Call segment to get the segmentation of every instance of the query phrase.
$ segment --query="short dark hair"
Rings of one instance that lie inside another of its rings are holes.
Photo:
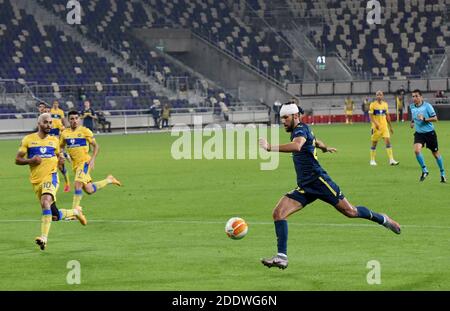
[[[73,110],[68,113],[68,117],[72,116],[70,115],[75,115],[79,116],[79,112],[74,110]]]
[[[412,93],[418,93],[421,97],[422,95],[422,94],[421,90],[417,89],[415,89],[415,91],[414,89]]]

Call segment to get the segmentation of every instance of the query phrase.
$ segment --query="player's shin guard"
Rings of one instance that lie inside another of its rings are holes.
[[[274,221],[275,226],[275,230],[277,238],[278,255],[279,254],[283,254],[287,256],[287,249],[288,229],[288,225],[287,220],[277,220],[279,221]]]
[[[80,203],[82,198],[82,191],[81,189],[79,190],[76,189],[74,194],[73,199],[72,207],[73,209],[78,206],[79,206]]]
[[[357,217],[366,219],[370,220],[379,224],[383,224],[385,220],[385,219],[382,215],[372,211],[367,208],[363,206],[356,206],[357,212],[358,212],[358,216]]]
[[[428,172],[427,168],[425,164],[424,158],[422,154],[423,153],[418,153],[420,154],[416,154],[416,158],[422,170],[422,172]]]
[[[63,215],[62,210],[58,210],[58,209],[55,202],[53,202],[51,206],[52,220],[54,221],[58,221],[62,219],[63,217]]]
[[[52,220],[52,211],[50,210],[44,210],[42,211],[41,226],[41,237],[45,239],[47,239],[49,232]]]
[[[436,161],[438,165],[440,170],[441,176],[445,176],[445,171],[444,169],[442,156],[439,156],[436,160]]]

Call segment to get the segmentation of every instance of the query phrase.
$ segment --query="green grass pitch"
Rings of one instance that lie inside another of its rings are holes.
[[[101,136],[97,138],[101,148],[92,177],[97,181],[111,172],[123,182],[124,187],[109,186],[92,196],[83,195],[82,205],[90,223],[84,228],[77,222],[52,223],[48,249],[42,253],[32,240],[40,233],[40,209],[28,181],[28,167],[14,166],[14,159],[20,140],[0,140],[0,290],[450,290],[450,189],[448,184],[440,184],[438,167],[428,150],[423,151],[431,174],[423,184],[418,182],[420,171],[412,150],[413,132],[407,123],[394,125],[395,132],[392,139],[394,155],[401,164],[397,167],[388,166],[384,143],[380,143],[377,152],[378,167],[369,167],[369,124],[313,126],[316,137],[339,149],[337,154],[318,154],[322,165],[353,204],[366,206],[378,212],[385,212],[402,224],[402,234],[398,236],[380,226],[362,219],[347,219],[326,203],[317,201],[289,218],[289,266],[287,270],[269,269],[260,264],[259,258],[272,255],[277,251],[271,212],[281,195],[295,187],[295,176],[290,155],[281,154],[279,169],[271,171],[259,170],[260,160],[175,160],[170,156],[171,144],[176,138],[167,133],[131,135]],[[244,239],[237,241],[226,238],[223,225],[231,216],[242,216],[249,224],[249,233]],[[450,169],[450,122],[438,122],[436,126],[445,165]],[[65,281],[69,270],[66,265],[69,260],[78,260],[81,267],[81,285],[70,285]],[[381,265],[381,285],[367,284],[367,262],[376,259]],[[63,193],[61,186],[57,200],[60,209],[71,206],[72,194]],[[287,143],[289,136],[282,131],[279,141]]]

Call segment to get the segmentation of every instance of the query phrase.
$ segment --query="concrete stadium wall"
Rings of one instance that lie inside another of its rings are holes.
[[[402,87],[406,90],[410,90],[419,89],[423,92],[435,92],[439,90],[448,91],[450,90],[450,78],[439,78],[437,79],[421,79],[399,80],[383,80],[340,82],[342,81],[330,82],[307,82],[295,84],[289,84],[288,87],[289,92],[294,94],[299,97],[318,95],[358,95],[373,94],[378,90],[393,94]]]
[[[343,81],[352,79],[352,75],[347,72],[342,65],[337,57],[333,56],[328,56],[326,59],[326,65],[325,70],[318,70],[318,75],[319,73],[320,80],[328,80],[326,81],[335,80],[339,80]],[[312,59],[312,63],[314,64],[316,63],[316,59]]]
[[[154,120],[150,114],[146,114],[144,115],[137,115],[131,116],[127,115],[107,116],[107,120],[111,122],[111,129],[151,128],[154,127]],[[34,130],[37,125],[36,118],[18,119],[0,119],[0,134],[30,132]],[[236,123],[269,123],[269,115],[267,110],[256,110],[254,111],[238,111],[229,113],[229,121]],[[169,121],[169,125],[194,125],[194,117],[201,117],[203,125],[218,122],[217,117],[211,113],[198,113],[194,114],[188,113],[181,113],[172,115]]]
[[[278,86],[272,84],[256,74],[231,57],[223,54],[199,39],[194,38],[191,45],[192,51],[189,53],[174,55],[179,59],[189,66],[217,83],[227,89],[237,90],[239,98],[243,101],[256,101],[260,99],[267,103],[272,103],[278,100],[284,102],[292,97],[289,93]]]
[[[192,38],[191,31],[187,29],[169,29],[157,28],[153,29],[152,28],[148,29],[133,29],[133,33],[135,36],[148,44],[153,47],[157,47],[162,48],[164,52],[169,53],[173,53],[188,52],[191,50],[191,46]]]
[[[232,57],[221,52],[204,41],[191,34],[189,30],[169,29],[137,29],[133,31],[142,41],[150,47],[154,48],[159,45],[164,46],[164,52],[169,52],[174,57],[201,74],[220,85],[227,90],[232,90],[238,93],[239,99],[243,101],[258,101],[261,99],[267,103],[272,103],[278,100],[282,102],[289,100],[292,96],[285,89],[270,82],[261,77]],[[180,40],[182,48],[176,48],[177,40]]]
[[[447,46],[445,49],[446,51],[446,57],[447,55],[446,61],[446,65],[447,65],[443,71],[443,72],[447,74],[448,77],[450,77],[450,60],[449,62],[450,56],[450,47]]]
[[[335,95],[331,96],[306,96],[300,97],[300,106],[306,111],[315,115],[344,115],[345,111],[344,106],[346,95],[340,95],[338,96]],[[434,93],[423,93],[424,99],[432,104],[435,108],[440,120],[450,120],[448,113],[450,109],[450,104],[434,104],[441,99],[434,98]],[[364,114],[361,107],[366,95],[350,95],[355,104],[354,114]],[[396,112],[395,99],[394,95],[388,94],[384,96],[389,106],[389,110],[392,114]],[[411,95],[408,93],[405,97],[404,111],[406,112],[410,103],[412,103]],[[373,94],[368,97],[370,101],[375,100],[375,95]]]

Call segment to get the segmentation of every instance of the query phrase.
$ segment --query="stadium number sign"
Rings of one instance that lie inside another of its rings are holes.
[[[325,70],[326,68],[326,57],[324,56],[318,56],[316,60],[316,69],[321,70]]]

